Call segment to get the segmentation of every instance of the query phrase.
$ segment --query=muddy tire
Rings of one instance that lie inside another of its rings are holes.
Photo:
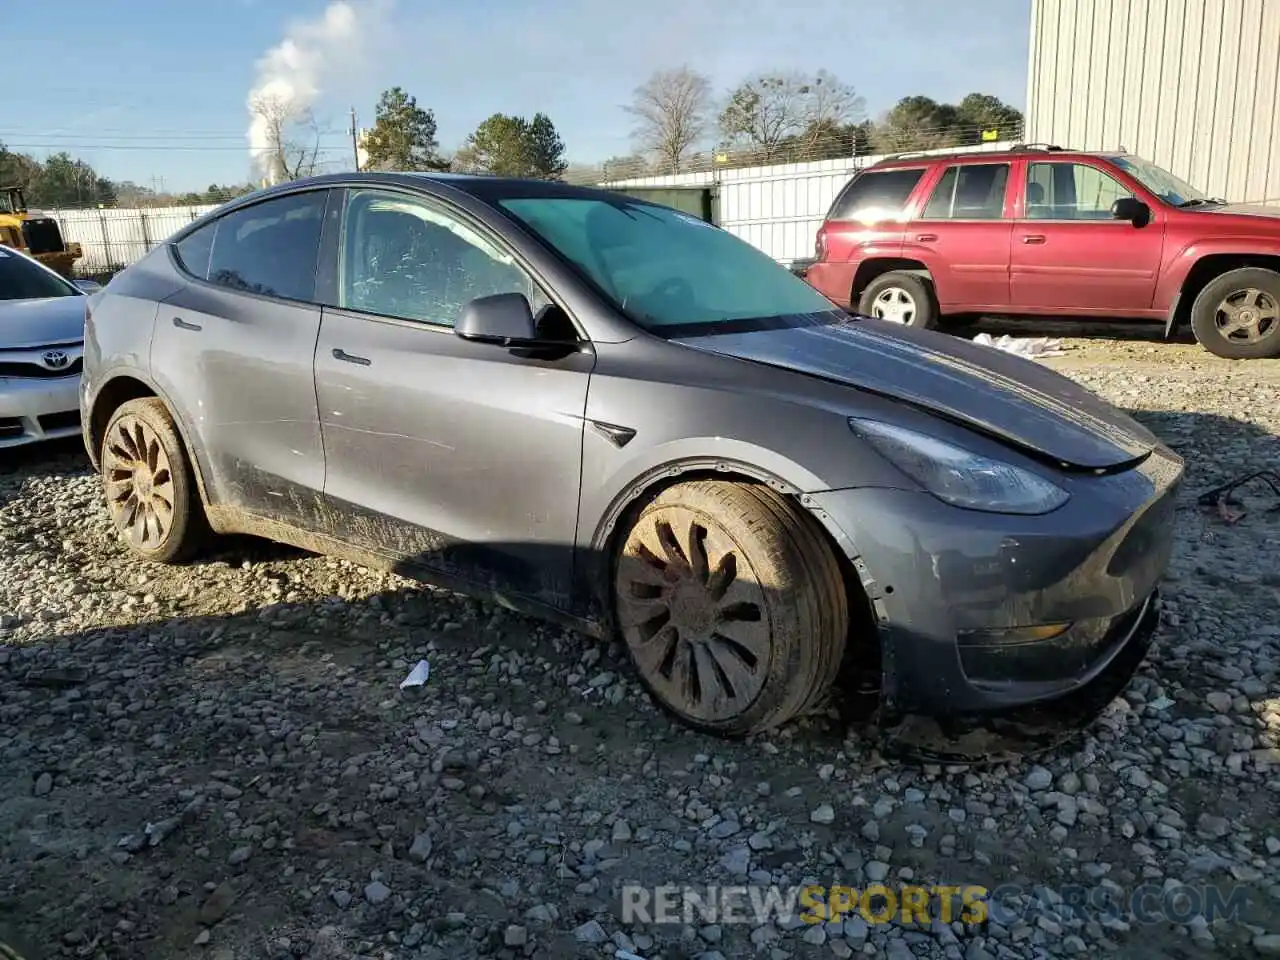
[[[869,284],[859,297],[858,313],[915,328],[934,329],[938,326],[939,310],[932,282],[913,273],[892,271],[878,277]]]
[[[1201,346],[1214,355],[1229,359],[1260,359],[1280,356],[1280,273],[1266,269],[1250,267],[1228,271],[1208,283],[1197,296],[1191,308],[1191,325],[1196,339]]]
[[[206,540],[208,526],[185,447],[163,402],[153,397],[127,401],[114,411],[104,433],[100,454],[102,484],[108,511],[120,538],[131,552],[143,559],[169,564],[190,557]]]
[[[834,680],[840,668],[849,626],[849,612],[840,566],[813,518],[767,487],[718,481],[693,481],[670,487],[645,504],[620,540],[615,565],[614,589],[616,621],[642,681],[663,708],[692,728],[727,736],[740,736],[771,729],[813,706]]]

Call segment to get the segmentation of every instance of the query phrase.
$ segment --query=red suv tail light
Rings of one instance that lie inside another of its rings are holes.
[[[820,261],[825,259],[826,251],[825,224],[818,230],[816,237],[814,251],[815,259]]]

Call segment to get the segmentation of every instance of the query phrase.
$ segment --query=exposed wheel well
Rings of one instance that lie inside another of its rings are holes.
[[[840,569],[849,611],[849,632],[846,645],[846,656],[874,658],[874,669],[878,672],[881,659],[878,624],[872,605],[853,563],[824,524],[801,503],[797,495],[778,483],[769,483],[772,487],[786,494],[795,504],[799,512],[809,517],[812,527],[836,559]],[[635,493],[618,514],[615,524],[602,542],[603,556],[599,571],[603,581],[601,594],[611,619],[613,608],[613,561],[620,543],[645,505],[671,486],[698,480],[709,480],[750,485],[764,483],[761,477],[730,469],[693,469],[673,475],[668,473],[658,477]],[[877,642],[868,650],[867,638],[876,638]]]
[[[103,386],[95,399],[89,424],[90,458],[96,470],[100,465],[100,449],[107,425],[112,415],[122,404],[131,400],[156,396],[155,391],[141,381],[128,376],[121,376],[113,379]]]
[[[1203,288],[1215,278],[1228,271],[1242,268],[1253,267],[1266,269],[1280,273],[1280,256],[1245,254],[1215,254],[1202,257],[1192,266],[1180,290],[1171,325],[1170,332],[1176,331],[1190,322],[1192,304]]]
[[[904,258],[874,258],[862,262],[855,273],[851,293],[851,305],[855,310],[862,294],[874,280],[886,273],[894,271],[905,271],[913,273],[925,279],[932,279],[929,269],[921,261]]]

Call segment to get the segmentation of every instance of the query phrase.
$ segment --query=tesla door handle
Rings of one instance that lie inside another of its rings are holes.
[[[920,242],[934,242],[939,238],[934,234],[920,234],[915,238]]]
[[[332,352],[333,357],[338,360],[365,366],[369,366],[372,362],[367,358],[350,354],[339,348],[334,348]]]
[[[1046,237],[1043,235],[1024,235],[1021,239],[1024,244],[1041,244],[1045,243]]]
[[[180,329],[196,332],[202,331],[201,325],[189,322],[175,316],[172,321],[174,326]]]

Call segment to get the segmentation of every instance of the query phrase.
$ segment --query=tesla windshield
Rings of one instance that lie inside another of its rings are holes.
[[[819,314],[839,314],[833,303],[767,255],[729,233],[677,210],[646,203],[585,198],[522,197],[499,200],[499,205],[587,275],[623,312],[654,332],[669,334],[676,328]]]

